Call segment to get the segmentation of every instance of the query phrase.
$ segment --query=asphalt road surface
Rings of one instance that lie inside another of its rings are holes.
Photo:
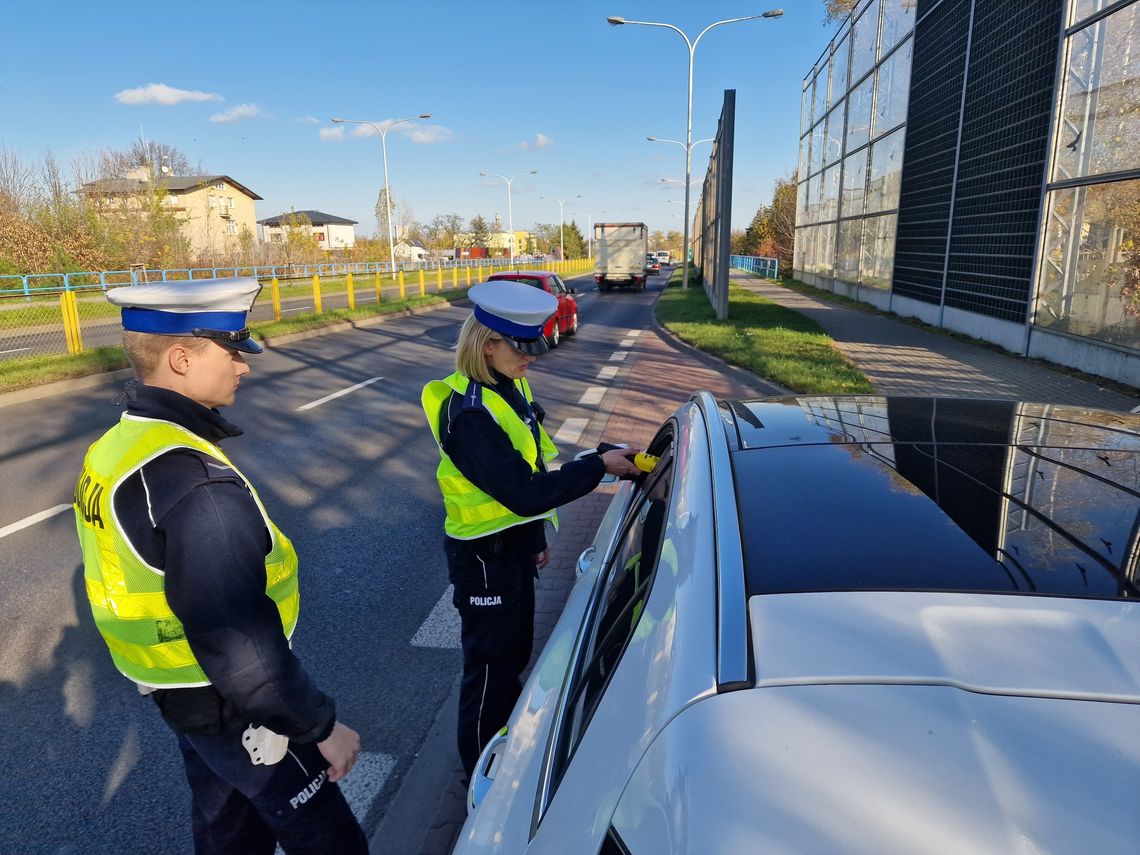
[[[337,702],[339,718],[362,733],[365,755],[346,783],[346,794],[369,834],[378,826],[460,670],[458,627],[448,603],[446,571],[442,556],[442,507],[433,475],[438,456],[418,400],[423,383],[453,371],[452,346],[469,303],[446,309],[287,345],[256,357],[228,417],[245,429],[245,436],[226,442],[226,451],[255,484],[275,521],[293,540],[301,557],[302,612],[294,646],[307,669]],[[0,755],[9,761],[9,776],[0,817],[0,853],[189,853],[188,795],[174,738],[152,707],[113,667],[88,610],[70,500],[84,451],[119,416],[115,386],[0,406],[0,577],[4,584],[0,607]],[[598,293],[587,276],[569,282],[579,288],[581,330],[531,366],[530,378],[566,460],[581,448],[575,444],[597,409],[598,385],[621,383],[611,358],[630,330],[644,329],[662,276],[650,282],[651,293]]]

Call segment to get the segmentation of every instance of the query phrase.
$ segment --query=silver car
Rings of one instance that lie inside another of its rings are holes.
[[[454,852],[707,855],[761,852],[968,853],[1137,853],[1140,838],[1140,415],[1004,401],[862,397],[719,401],[700,393],[666,421],[648,451],[660,457],[654,472],[620,487],[592,545],[579,560],[579,579],[505,729],[486,746],[471,784],[469,815]]]

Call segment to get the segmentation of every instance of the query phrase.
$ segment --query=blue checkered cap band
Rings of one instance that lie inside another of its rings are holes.
[[[112,288],[107,293],[108,301],[122,308],[123,329],[139,332],[166,335],[199,335],[205,332],[231,333],[243,331],[247,325],[247,315],[261,289],[257,280],[251,277],[236,277],[224,279],[199,280],[182,283],[172,282]]]
[[[524,340],[541,337],[544,324],[558,309],[557,299],[546,291],[522,283],[506,281],[493,281],[476,285],[469,290],[468,295],[475,305],[474,317],[486,326],[504,335]]]

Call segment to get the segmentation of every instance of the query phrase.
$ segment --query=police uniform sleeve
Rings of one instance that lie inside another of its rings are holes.
[[[536,516],[588,494],[599,484],[605,473],[605,467],[600,457],[595,455],[567,463],[555,471],[532,471],[530,466],[513,446],[507,435],[487,412],[479,409],[464,409],[451,419],[449,429],[442,433],[444,450],[461,473],[475,485],[519,516]]]
[[[275,603],[267,596],[264,560],[270,544],[263,518],[246,486],[236,478],[209,480],[194,487],[155,522],[165,537],[165,591],[170,606],[183,624],[189,646],[216,690],[248,720],[301,742],[325,739],[335,723],[334,702],[317,688],[289,647]]]

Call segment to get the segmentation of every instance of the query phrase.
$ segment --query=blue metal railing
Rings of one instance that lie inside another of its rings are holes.
[[[385,273],[394,276],[398,271],[411,272],[422,270],[508,267],[512,262],[507,258],[479,258],[475,259],[435,259],[416,262],[397,262],[394,267],[391,262],[354,262],[189,268],[180,269],[100,271],[11,275],[0,275],[0,296],[22,296],[27,297],[56,294],[62,291],[85,290],[101,290],[120,285],[244,276],[267,280],[275,277],[279,279],[310,278],[314,275],[327,276]],[[514,264],[524,263],[519,257]]]
[[[777,258],[736,255],[730,255],[729,263],[730,267],[747,271],[766,278],[773,279],[779,278],[779,263]]]

